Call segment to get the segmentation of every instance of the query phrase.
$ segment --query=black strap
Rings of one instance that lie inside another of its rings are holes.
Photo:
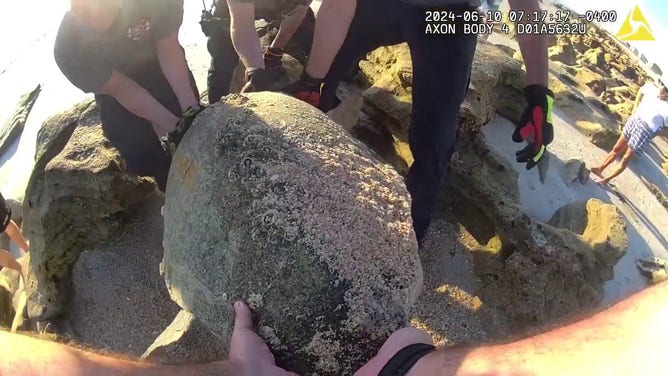
[[[405,347],[395,354],[380,371],[379,376],[403,376],[413,367],[418,360],[435,350],[435,346],[422,343],[415,344],[412,344]]]

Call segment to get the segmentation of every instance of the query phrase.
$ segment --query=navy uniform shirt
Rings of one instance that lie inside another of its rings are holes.
[[[156,60],[156,42],[178,31],[183,19],[183,0],[124,0],[119,14],[113,25],[106,32],[97,32],[77,23],[68,11],[63,18],[55,41],[54,54],[57,65],[70,82],[85,92],[96,92],[110,77],[113,69],[126,74]]]

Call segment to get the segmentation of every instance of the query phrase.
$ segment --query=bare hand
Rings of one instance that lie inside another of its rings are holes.
[[[379,374],[382,369],[395,354],[405,347],[412,344],[421,343],[429,344],[433,345],[433,341],[430,335],[424,331],[414,328],[404,328],[397,331],[390,336],[383,345],[376,356],[373,358],[355,373],[355,376],[375,376]]]
[[[258,334],[254,331],[253,326],[250,308],[244,303],[239,301],[235,303],[234,307],[235,313],[235,323],[230,345],[229,360],[233,362],[239,366],[242,375],[284,376],[296,376],[296,374],[285,370],[276,366],[274,357],[266,344]]]

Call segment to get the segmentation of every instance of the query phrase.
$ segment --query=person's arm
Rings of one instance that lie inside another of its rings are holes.
[[[154,128],[155,133],[160,137],[164,136],[176,129],[178,118],[158,102],[149,92],[122,73],[114,70],[107,82],[103,84],[101,88],[95,91],[98,94],[105,94],[113,97],[125,108],[132,113],[151,122]]]
[[[231,0],[227,0],[230,16],[230,31],[233,45],[242,62],[248,70],[261,69],[265,68],[261,44],[255,28],[255,11],[253,1]]]
[[[661,375],[668,367],[668,341],[665,336],[668,330],[668,281],[641,292],[599,313],[576,323],[519,341],[507,344],[469,348],[448,348],[432,352],[419,360],[406,375],[602,375]],[[419,339],[418,329],[405,329],[390,337],[377,356],[358,371],[357,375],[375,375],[398,350],[412,343],[430,343],[430,339]]]
[[[228,360],[202,364],[179,366],[162,366],[95,354],[58,343],[50,342],[22,335],[0,331],[0,352],[3,361],[0,361],[0,375],[52,376],[69,375],[84,375],[99,376],[114,375],[163,376],[178,375],[207,376],[211,375],[230,376],[248,375],[297,376],[276,366],[274,359],[265,343],[253,330],[251,312],[247,305],[237,302],[234,307],[235,311],[235,321]]]
[[[546,35],[538,34],[518,34],[517,39],[526,67],[527,74],[526,79],[526,85],[533,85],[537,84],[547,86],[548,82],[548,63],[547,40]],[[535,11],[540,13],[541,9],[538,0],[509,0],[510,9],[517,11],[523,11],[525,15],[530,14]]]
[[[157,55],[161,68],[171,87],[177,97],[182,110],[184,111],[189,108],[195,108],[199,106],[199,101],[193,90],[189,75],[189,69],[186,61],[184,52],[179,43],[178,38],[178,31],[169,36],[158,41],[157,44]]]
[[[27,336],[0,331],[0,350],[3,360],[0,364],[0,375],[38,375],[42,376],[77,375],[93,375],[97,376],[116,375],[144,375],[148,376],[171,375],[239,375],[233,362],[221,362],[206,364],[180,367],[168,366],[161,366],[99,355],[69,347],[59,343],[51,342]]]
[[[299,5],[289,15],[282,20],[277,34],[271,45],[271,48],[284,48],[290,41],[293,36],[296,32],[303,21],[309,7],[308,5]]]
[[[357,0],[323,0],[316,17],[314,36],[312,44],[310,56],[305,71],[309,76],[318,79],[323,79],[326,75],[332,63],[343,43],[345,39],[356,10]]]
[[[16,244],[25,252],[29,252],[29,246],[25,238],[22,234],[20,229],[16,223],[11,219],[5,231],[10,239],[12,241]]]
[[[198,92],[196,94],[190,79],[189,70],[183,49],[180,44],[178,38],[179,30],[183,21],[183,0],[161,0],[157,9],[153,10],[156,15],[152,32],[156,42],[156,50],[159,63],[163,72],[179,102],[182,111],[192,108],[197,108],[199,104]]]

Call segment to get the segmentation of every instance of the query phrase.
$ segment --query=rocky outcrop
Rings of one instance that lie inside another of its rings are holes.
[[[38,85],[34,90],[28,93],[24,94],[20,100],[14,113],[2,127],[0,127],[0,155],[4,153],[21,134],[23,130],[28,117],[41,91],[41,85]]]
[[[233,324],[232,303],[237,299],[246,299],[257,314],[261,333],[276,356],[277,364],[302,374],[350,374],[373,355],[389,334],[408,321],[409,312],[421,289],[422,273],[411,223],[408,195],[401,178],[390,166],[380,163],[370,150],[313,107],[287,96],[273,93],[230,96],[200,114],[177,151],[170,174],[166,195],[163,269],[166,283],[173,299],[214,331],[228,347]]]
[[[590,277],[596,277],[602,282],[611,279],[613,275],[613,267],[624,254],[628,247],[628,239],[626,229],[626,224],[621,213],[616,206],[604,203],[596,199],[591,199],[585,202],[576,202],[560,208],[553,216],[547,224],[553,227],[542,230],[548,234],[563,239],[563,243],[575,254],[583,273],[585,273]]]
[[[477,52],[472,74],[473,93],[479,102],[478,111],[472,111],[464,105],[460,113],[461,132],[457,151],[451,164],[448,193],[468,203],[478,222],[487,227],[486,236],[478,240],[482,246],[474,256],[477,271],[482,282],[478,292],[483,302],[498,307],[508,319],[516,324],[519,330],[596,307],[602,299],[604,281],[611,271],[610,262],[618,256],[618,251],[604,250],[602,254],[612,254],[605,262],[597,263],[592,260],[596,241],[568,229],[560,230],[533,220],[525,215],[520,207],[516,173],[506,160],[487,147],[479,129],[502,103],[498,101],[503,91],[519,94],[522,77],[519,64],[494,46],[482,44]],[[408,66],[397,52],[389,56],[387,47],[370,55],[368,61],[360,64],[374,86],[366,92],[383,92],[383,102],[366,95],[365,111],[391,134],[393,140],[404,139],[409,117],[410,95],[400,95],[411,90],[397,70],[387,70],[393,58],[402,66]],[[506,117],[518,118],[524,105],[520,96]],[[395,100],[400,106],[394,106],[391,97],[395,92],[399,92]],[[407,152],[398,148],[395,141],[396,155]],[[580,260],[585,253],[591,256]],[[393,57],[380,59],[381,55]],[[621,242],[617,250],[622,251]]]
[[[211,361],[222,359],[225,355],[221,341],[208,327],[190,313],[181,309],[173,321],[151,345],[142,356],[143,359],[153,363],[166,364],[184,364]]]
[[[577,54],[569,38],[565,36],[560,37],[555,45],[549,48],[548,55],[551,60],[558,61],[566,65],[571,66],[577,64]]]
[[[361,72],[372,86],[363,93],[364,102],[363,111],[369,123],[380,125],[390,131],[395,138],[395,149],[403,155],[408,154],[409,164],[412,160],[410,153],[406,153],[411,114],[411,104],[412,64],[408,47],[406,43],[387,47],[382,47],[368,54],[366,59],[360,62]],[[472,69],[470,86],[459,114],[460,127],[476,134],[497,112],[512,120],[519,120],[525,102],[522,93],[524,82],[524,74],[519,63],[507,54],[503,49],[484,41],[479,41]]]
[[[51,118],[45,122],[37,137],[36,163],[25,194],[23,211],[24,217],[24,234],[31,242],[31,266],[26,287],[28,294],[28,305],[30,317],[38,321],[55,317],[62,312],[62,303],[66,296],[63,288],[67,286],[72,265],[82,251],[87,247],[108,238],[122,221],[122,214],[126,209],[143,200],[156,189],[151,179],[132,176],[125,172],[124,162],[103,135],[98,111],[93,101],[86,101],[65,112]]]

